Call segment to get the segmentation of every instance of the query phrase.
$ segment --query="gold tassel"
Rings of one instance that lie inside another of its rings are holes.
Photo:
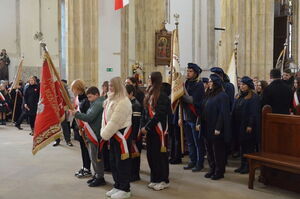
[[[140,153],[136,152],[137,153],[131,153],[131,158],[136,158],[140,157]]]
[[[162,146],[161,149],[162,154],[163,153],[167,152],[167,150],[165,146]]]
[[[125,160],[129,158],[129,153],[124,153],[126,154],[121,154],[121,160]]]

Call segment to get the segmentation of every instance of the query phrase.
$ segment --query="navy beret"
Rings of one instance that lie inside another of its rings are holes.
[[[244,76],[243,78],[242,76],[241,82],[247,85],[249,85],[247,86],[251,89],[255,89],[253,81],[250,77],[246,76]]]
[[[192,63],[188,63],[188,67],[189,69],[193,69],[198,75],[202,73],[202,69],[196,64]]]
[[[221,74],[223,75],[224,73],[223,69],[219,67],[214,67],[209,70],[214,73]]]
[[[218,86],[222,86],[223,81],[221,77],[219,75],[215,74],[211,74],[210,77],[211,81],[215,84],[220,85]]]
[[[202,79],[203,84],[204,83],[208,83],[209,81],[209,79],[205,77],[203,78]]]

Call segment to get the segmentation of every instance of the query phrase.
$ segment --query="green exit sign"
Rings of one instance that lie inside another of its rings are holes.
[[[106,68],[106,71],[109,72],[113,72],[113,68]]]

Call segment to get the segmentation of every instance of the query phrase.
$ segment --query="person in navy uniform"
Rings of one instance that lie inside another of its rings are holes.
[[[205,93],[208,89],[209,87],[209,78],[204,77],[203,79],[202,77],[202,81],[204,85]]]
[[[236,136],[239,143],[241,158],[241,163],[239,168],[234,171],[237,173],[245,174],[249,172],[248,160],[244,156],[244,154],[251,153],[255,152],[256,141],[259,134],[260,120],[260,100],[259,96],[255,93],[255,89],[254,84],[252,79],[246,76],[241,79],[241,85],[240,87],[241,91],[234,104],[232,114],[232,122],[234,135]]]
[[[184,168],[186,170],[192,169],[193,172],[197,172],[202,170],[204,161],[203,139],[200,132],[196,130],[196,124],[197,118],[201,115],[200,111],[203,98],[204,98],[205,92],[203,83],[199,79],[199,75],[201,74],[202,70],[198,65],[193,63],[189,63],[187,69],[187,79],[185,83],[185,94],[182,98],[183,112],[183,122],[181,118],[178,121],[179,126],[184,125],[184,131],[187,139],[190,161]]]
[[[231,137],[230,124],[230,107],[229,98],[222,87],[223,81],[219,75],[213,74],[210,77],[210,87],[204,100],[202,106],[202,115],[200,124],[201,131],[204,135],[206,148],[207,152],[207,157],[210,169],[208,173],[204,174],[206,178],[210,178],[215,181],[224,177],[225,170],[226,152],[226,143],[230,142]]]
[[[142,112],[142,107],[138,100],[134,97],[135,95],[135,87],[132,85],[126,85],[125,87],[129,98],[131,102],[132,106],[132,141],[130,149],[131,165],[131,172],[130,181],[132,182],[140,180],[140,174],[139,176],[140,171],[140,167],[141,159],[140,157],[142,149],[142,139],[140,139],[139,135],[140,127],[140,123]]]
[[[228,95],[230,102],[230,110],[232,110],[233,102],[234,104],[235,90],[234,86],[231,82],[230,84],[230,80],[229,77],[225,73],[222,68],[216,67],[214,67],[210,69],[211,72],[216,74],[220,76],[223,81],[223,88],[225,89],[225,93]]]

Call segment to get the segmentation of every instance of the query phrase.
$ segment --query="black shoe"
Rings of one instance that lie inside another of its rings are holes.
[[[71,147],[73,147],[73,145],[71,141],[70,141],[66,143],[68,144],[67,145]]]
[[[206,178],[210,178],[215,174],[213,172],[209,172],[207,173],[206,173],[204,177]]]
[[[247,167],[245,167],[240,170],[240,174],[248,174],[249,172],[249,168]]]
[[[19,130],[23,130],[23,128],[19,127],[21,126],[16,124],[15,127],[19,129]]]
[[[92,178],[87,181],[87,184],[89,184],[95,180],[96,178],[95,174]]]
[[[29,135],[33,136],[34,134],[33,130],[32,132],[29,133]]]
[[[211,176],[211,179],[214,180],[218,180],[224,178],[224,177],[223,173],[221,176],[221,174],[217,175],[215,174]]]
[[[182,163],[182,160],[180,159],[171,159],[170,158],[169,163],[173,165],[180,164]]]
[[[105,178],[97,178],[93,180],[88,186],[91,187],[96,187],[106,185],[106,183],[104,179]]]
[[[75,175],[76,177],[83,172],[84,169],[82,167],[79,171],[75,172]]]
[[[235,173],[240,173],[240,172],[242,169],[242,167],[240,167],[234,170]]]
[[[189,164],[182,169],[186,170],[190,170],[195,167],[195,164],[190,162],[191,163],[187,163]]]
[[[141,180],[140,177],[141,176],[133,176],[131,177],[130,178],[130,182],[133,182]]]
[[[199,172],[205,167],[201,166],[195,166],[192,170],[192,172]]]
[[[53,145],[53,147],[57,147],[56,146],[60,145],[60,141],[56,141]]]

